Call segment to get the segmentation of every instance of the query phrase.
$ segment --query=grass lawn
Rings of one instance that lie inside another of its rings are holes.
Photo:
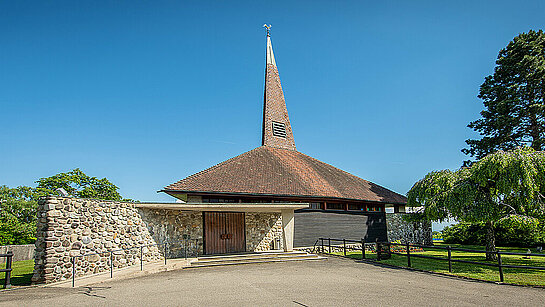
[[[11,286],[25,286],[31,284],[31,279],[33,274],[34,266],[34,260],[26,260],[22,261],[17,261],[12,263]],[[4,288],[5,278],[5,273],[0,272],[0,288]],[[5,269],[5,263],[0,264],[0,268]]]
[[[453,273],[448,273],[448,261],[411,257],[411,267],[417,269],[473,278],[490,281],[495,281],[499,282],[499,272],[497,267],[492,267],[481,265],[452,262]],[[509,283],[525,285],[536,285],[545,286],[545,270],[530,270],[514,268],[503,268],[504,278],[504,282]],[[502,264],[507,265],[520,265],[545,267],[545,257],[533,257],[530,259],[524,259],[519,255],[502,255]],[[491,263],[496,265],[497,261],[485,261],[485,253],[475,253],[459,251],[452,251],[452,259],[466,260]],[[407,267],[407,257],[393,254],[391,259],[380,261],[383,263],[403,267]],[[415,254],[447,258],[447,250],[425,249],[424,252],[420,252]],[[501,247],[497,247],[501,251],[527,253],[527,248]],[[450,244],[454,249],[455,247],[469,249],[484,250],[483,246]],[[361,251],[347,253],[347,257],[357,259],[361,259]],[[368,252],[366,253],[367,259],[376,259],[376,254]],[[434,242],[434,246],[439,246],[446,247],[447,244]],[[342,255],[342,252],[334,254]],[[534,249],[531,253],[536,253]]]

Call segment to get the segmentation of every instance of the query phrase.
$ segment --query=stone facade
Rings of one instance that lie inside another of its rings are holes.
[[[108,271],[111,264],[116,269],[139,264],[141,251],[143,261],[147,262],[164,259],[165,253],[167,258],[186,257],[194,257],[203,253],[203,219],[202,212],[137,208],[133,203],[51,196],[40,200],[38,208],[38,215],[34,274],[32,280],[36,283],[61,281],[72,278],[72,257],[75,257],[76,277]],[[247,251],[262,251],[280,247],[277,242],[281,242],[282,232],[282,221],[280,213],[245,213],[246,245]],[[169,243],[166,252],[163,245],[157,246],[165,242]]]
[[[264,251],[274,249],[282,249],[282,219],[280,213],[245,213],[246,231],[246,247],[247,251]]]
[[[202,212],[188,212],[173,210],[159,210],[139,209],[139,213],[149,232],[155,242],[169,242],[169,246],[167,252],[167,258],[189,257],[193,257],[203,253],[203,221]]]
[[[403,216],[409,213],[386,213],[387,230],[388,238],[390,242],[401,240],[401,243],[410,243],[426,245],[433,245],[431,223],[429,222],[409,222],[404,220]]]

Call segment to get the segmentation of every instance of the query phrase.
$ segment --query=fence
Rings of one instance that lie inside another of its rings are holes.
[[[14,255],[12,251],[9,251],[5,254],[0,254],[0,257],[5,258],[6,268],[4,269],[0,269],[0,272],[5,272],[5,277],[4,288],[7,289],[11,288],[11,283],[12,263],[13,255]]]
[[[437,246],[432,246],[406,243],[406,244],[390,242],[385,242],[365,243],[363,239],[359,241],[346,239],[324,238],[320,238],[316,241],[314,249],[319,240],[321,244],[319,247],[322,253],[325,253],[325,247],[328,247],[328,253],[331,253],[332,249],[342,250],[345,257],[348,250],[359,249],[354,246],[347,247],[347,243],[361,243],[362,259],[366,259],[365,244],[375,244],[376,260],[378,261],[390,258],[390,255],[393,254],[407,257],[407,266],[412,268],[411,258],[423,258],[444,261],[448,261],[448,269],[452,274],[452,263],[454,262],[488,266],[498,268],[500,282],[504,282],[504,268],[512,268],[534,270],[545,270],[545,267],[520,265],[510,265],[502,263],[502,255],[517,255],[529,257],[545,257],[545,254],[521,253],[498,251],[491,252],[489,251],[468,249]],[[452,251],[461,251],[474,253],[491,254],[496,254],[496,263],[491,263],[457,259],[452,257]],[[440,257],[416,254],[411,252],[411,248],[432,249],[447,251],[447,257]],[[405,252],[392,251],[391,246],[401,246],[405,248]],[[342,247],[339,245],[332,245],[331,242],[342,242]]]

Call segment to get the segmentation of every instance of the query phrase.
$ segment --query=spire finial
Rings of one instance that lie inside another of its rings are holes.
[[[269,24],[270,25],[264,24],[263,27],[266,28],[267,36],[270,36],[270,28],[273,27]]]

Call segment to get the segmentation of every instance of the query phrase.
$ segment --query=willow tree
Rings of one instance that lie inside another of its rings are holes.
[[[462,222],[477,223],[484,223],[487,229],[486,240],[486,251],[495,252],[495,243],[494,224],[502,218],[511,215],[517,215],[533,217],[543,217],[545,210],[545,152],[534,150],[528,147],[520,147],[510,151],[498,151],[488,155],[468,167],[462,168],[456,171],[446,170],[430,172],[422,179],[415,184],[408,193],[408,206],[420,207],[421,218],[433,221],[440,221],[452,218]],[[495,260],[495,254],[487,253],[487,260]]]

